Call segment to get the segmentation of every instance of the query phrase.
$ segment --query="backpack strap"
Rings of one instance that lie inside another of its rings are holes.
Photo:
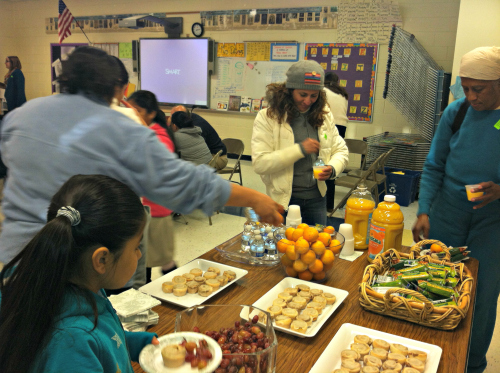
[[[455,134],[460,128],[464,119],[468,109],[470,106],[470,104],[467,99],[465,99],[460,106],[460,107],[455,117],[451,127],[452,131],[452,134]]]

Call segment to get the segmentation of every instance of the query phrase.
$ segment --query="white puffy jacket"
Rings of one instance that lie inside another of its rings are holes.
[[[267,109],[263,109],[258,113],[254,122],[252,138],[252,162],[254,170],[259,175],[266,186],[266,192],[273,200],[287,208],[291,197],[292,190],[294,163],[304,157],[300,145],[295,143],[292,127],[286,121],[286,116],[281,126],[277,121],[267,117]],[[323,125],[318,130],[318,136],[320,143],[320,150],[319,155],[326,164],[333,166],[338,177],[348,163],[348,150],[344,141],[339,135],[329,108],[325,108],[327,112]],[[326,183],[318,180],[318,188],[323,197],[326,193]]]

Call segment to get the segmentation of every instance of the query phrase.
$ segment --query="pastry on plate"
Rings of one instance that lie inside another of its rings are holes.
[[[302,284],[298,285],[297,286],[297,287],[300,293],[301,290],[302,291],[309,291],[310,289],[311,288],[307,285]]]
[[[219,269],[215,267],[209,267],[207,270],[207,272],[215,272],[218,276],[220,273],[220,269]]]
[[[185,277],[179,276],[175,276],[174,278],[173,276],[172,282],[175,284],[185,284],[187,283],[187,279]]]
[[[387,355],[388,353],[386,349],[375,347],[370,351],[370,355],[374,356],[378,358],[383,361],[384,361],[387,359]]]
[[[330,305],[335,303],[336,302],[336,298],[335,295],[328,293],[323,293],[321,296],[325,298],[326,300],[327,305]]]
[[[182,284],[175,284],[173,288],[173,294],[178,297],[185,296],[188,288],[186,284],[184,283]]]
[[[198,289],[198,294],[202,296],[206,297],[212,294],[213,290],[213,289],[211,286],[207,285],[203,284],[205,285],[200,285]]]
[[[225,286],[228,282],[228,280],[226,276],[220,276],[220,275],[216,277],[216,281],[217,279],[220,283],[220,286]]]
[[[203,275],[207,280],[210,279],[215,279],[217,277],[217,273],[215,272],[208,272],[208,271],[203,274]]]
[[[352,343],[350,346],[351,349],[358,352],[362,358],[370,352],[370,346],[366,345],[368,344],[360,343]]]
[[[400,344],[392,343],[390,345],[390,352],[395,353],[401,354],[405,356],[409,355],[408,354],[408,348],[405,346]]]
[[[357,361],[360,359],[360,355],[357,351],[349,349],[341,351],[341,360],[344,360],[349,359]]]
[[[197,282],[201,284],[204,284],[206,282],[206,278],[200,275],[201,276],[197,276],[193,279]]]
[[[223,275],[225,275],[227,277],[229,282],[234,280],[236,278],[236,274],[235,272],[231,270],[226,270],[228,271],[224,271]]]
[[[296,288],[287,288],[283,291],[289,293],[290,295],[295,296],[298,294],[298,289]]]
[[[363,359],[364,365],[366,366],[370,366],[377,367],[377,369],[379,369],[381,368],[383,364],[381,360],[381,359],[371,355],[365,355]]]
[[[269,307],[268,307],[267,311],[268,311],[271,317],[274,318],[282,314],[282,307],[280,306],[274,305]]]
[[[306,333],[308,325],[307,324],[307,323],[301,320],[293,320],[291,324],[291,325],[290,329],[296,332],[302,333]]]
[[[282,315],[278,315],[275,319],[275,324],[278,326],[286,328],[289,328],[291,324],[292,320],[290,317]]]
[[[425,369],[425,363],[420,360],[416,358],[407,358],[406,361],[406,367],[410,367],[417,370],[417,371],[422,373]]]
[[[387,355],[387,360],[393,360],[401,364],[405,364],[406,358],[406,356],[402,354],[398,353],[392,353],[392,352]]]
[[[198,288],[200,285],[201,284],[195,281],[190,281],[186,283],[187,288],[187,292],[190,294],[195,294],[198,292]]]
[[[379,339],[374,339],[372,344],[374,348],[381,348],[387,351],[389,351],[390,347],[389,343],[383,340]]]
[[[207,285],[211,286],[213,289],[213,291],[217,291],[220,287],[220,282],[216,279],[206,279],[208,280],[204,283]],[[214,273],[213,271],[212,273]]]
[[[296,319],[299,320],[306,322],[307,325],[310,326],[311,326],[313,321],[311,315],[307,314],[299,314]]]
[[[427,358],[427,353],[422,351],[416,350],[409,350],[408,353],[408,357],[413,357],[418,359],[424,362],[426,362]]]
[[[318,311],[316,309],[312,308],[307,308],[301,312],[305,315],[309,315],[311,316],[313,321],[316,321],[319,315]]]
[[[172,293],[173,291],[174,283],[172,282],[164,282],[162,285],[162,291],[165,293]]]
[[[181,276],[184,277],[185,277],[187,281],[187,282],[192,281],[193,281],[196,276],[190,273],[186,273]]]
[[[372,343],[372,339],[369,337],[365,335],[356,335],[354,338],[354,342],[359,343],[364,343],[370,346]]]
[[[313,297],[316,296],[320,296],[323,292],[323,290],[319,289],[310,289],[310,292]]]
[[[278,294],[278,298],[280,298],[284,299],[287,303],[291,301],[292,301],[293,296],[287,292],[283,292]]]
[[[298,315],[298,311],[295,309],[287,308],[283,308],[282,311],[282,315],[289,317],[293,320],[295,320]]]
[[[181,345],[175,344],[165,346],[161,351],[161,354],[165,367],[170,368],[175,368],[179,367],[184,364],[185,360],[186,353],[186,349]]]
[[[345,369],[350,373],[357,373],[361,371],[361,367],[360,363],[354,360],[349,359],[343,360],[340,367]]]
[[[201,269],[198,268],[194,268],[190,270],[190,273],[194,275],[195,277],[198,276],[202,276],[203,272]]]

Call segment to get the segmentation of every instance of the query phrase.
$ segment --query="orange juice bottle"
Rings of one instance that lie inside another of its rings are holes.
[[[372,262],[376,255],[393,248],[399,251],[401,249],[404,226],[404,218],[399,205],[395,202],[396,197],[392,195],[386,195],[383,202],[380,203],[373,213],[370,228],[370,232],[368,252],[368,261]]]
[[[364,184],[360,184],[356,190],[350,196],[346,203],[345,223],[352,224],[354,240],[354,249],[365,250],[368,248],[369,238],[370,224],[373,212],[375,207],[375,203],[370,192],[369,192]]]

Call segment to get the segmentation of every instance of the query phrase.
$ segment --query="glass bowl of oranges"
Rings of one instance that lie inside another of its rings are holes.
[[[291,227],[287,227],[286,232],[286,237],[277,242],[277,250],[279,251],[281,264],[287,276],[292,277],[299,278],[303,280],[321,282],[325,281],[330,271],[344,244],[344,237],[331,226],[323,228],[311,227],[304,223],[299,225],[295,228]]]

